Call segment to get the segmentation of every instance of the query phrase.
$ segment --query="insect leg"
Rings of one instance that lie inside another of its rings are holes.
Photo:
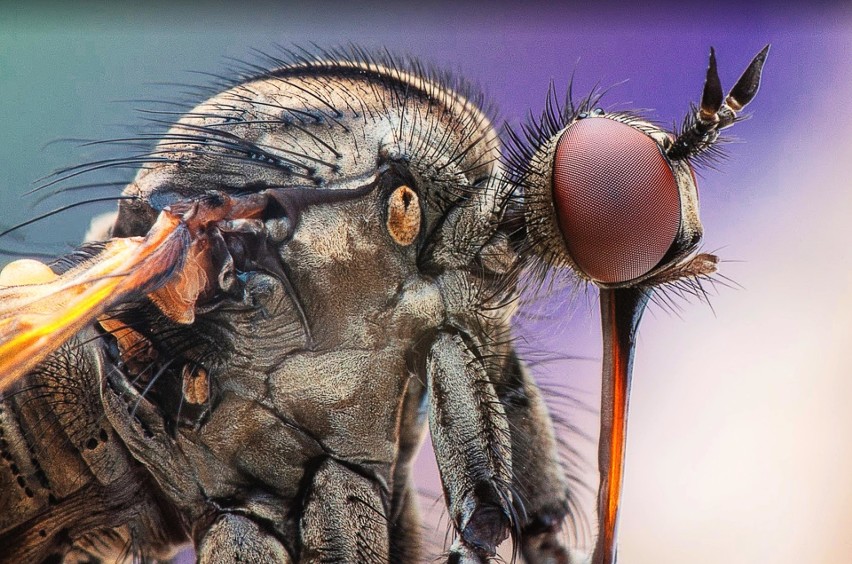
[[[409,381],[400,411],[398,458],[392,475],[393,491],[391,507],[389,515],[390,535],[390,553],[392,562],[420,562],[421,548],[421,520],[418,508],[416,488],[412,479],[412,462],[419,451],[422,443],[426,415],[422,406],[425,393],[425,383],[419,378],[412,376]]]
[[[407,479],[402,485],[394,484],[394,506],[389,521],[390,529],[390,562],[418,562],[421,555],[421,519],[418,507],[416,488],[411,480]]]
[[[511,487],[511,446],[508,423],[504,409],[487,374],[484,362],[472,344],[460,334],[443,333],[438,336],[427,357],[427,366],[430,430],[451,519],[459,536],[451,551],[450,562],[483,562],[495,554],[497,546],[508,537],[510,530],[517,522],[513,513]]]
[[[229,513],[221,515],[205,533],[199,544],[198,553],[198,564],[227,564],[239,562],[275,562],[283,564],[290,564],[292,560],[289,554],[282,544],[273,536],[265,531],[257,524],[249,518],[239,515]]]
[[[146,468],[161,487],[167,498],[174,502],[187,507],[191,507],[204,497],[193,471],[194,467],[186,454],[168,432],[157,407],[152,404],[123,377],[115,377],[112,371],[118,371],[117,367],[110,367],[106,371],[101,393],[107,418],[134,457],[145,462]],[[195,521],[199,515],[191,515],[190,520]]]
[[[525,560],[532,563],[570,563],[569,553],[559,538],[562,525],[569,512],[569,492],[559,458],[552,423],[539,389],[524,366],[512,355],[506,368],[507,381],[496,388],[511,428],[512,446],[513,485],[519,514],[523,515],[521,526],[520,550]]]
[[[186,537],[174,514],[161,504],[138,465],[105,417],[99,393],[104,367],[101,341],[93,330],[87,329],[75,336],[51,354],[0,398],[0,563],[56,561],[112,561],[133,543],[146,558],[166,557],[172,553],[171,547],[186,541]]]
[[[389,536],[385,496],[375,481],[331,459],[326,459],[314,474],[300,522],[302,549],[300,562],[308,563],[332,562],[385,563],[389,561]]]

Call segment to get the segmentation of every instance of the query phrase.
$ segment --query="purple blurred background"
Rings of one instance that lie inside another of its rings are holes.
[[[650,108],[645,115],[664,124],[677,123],[700,94],[709,45],[716,48],[723,85],[729,87],[764,43],[773,43],[760,93],[748,111],[755,116],[730,131],[740,142],[728,145],[730,158],[699,176],[706,248],[723,256],[722,271],[743,289],[720,289],[711,306],[684,302],[679,316],[657,308],[644,319],[635,369],[619,553],[622,563],[849,563],[852,556],[852,375],[844,353],[852,344],[852,263],[847,243],[852,232],[852,137],[852,12],[839,5],[744,9],[737,5],[684,4],[621,8],[609,4],[592,7],[435,5],[356,8],[340,4],[302,6],[156,3],[132,10],[84,2],[71,9],[60,5],[3,6],[0,26],[0,124],[0,223],[7,226],[80,197],[68,194],[30,209],[36,198],[20,196],[35,180],[55,169],[91,158],[91,149],[54,139],[115,137],[143,119],[132,100],[181,97],[177,83],[204,84],[207,78],[187,71],[222,72],[229,58],[252,59],[252,48],[274,52],[274,44],[332,46],[351,43],[411,54],[461,74],[481,85],[508,122],[516,124],[530,111],[541,112],[550,79],[561,93],[574,71],[576,93],[583,95],[594,86],[614,86],[602,103],[608,109]],[[581,357],[574,360],[541,363],[545,383],[570,387],[572,396],[596,408],[600,357],[596,296],[590,295],[552,311],[533,303],[521,313],[518,335],[531,349]],[[75,210],[0,243],[3,248],[61,251],[81,238],[91,215],[108,207]],[[572,441],[594,462],[595,414],[571,409],[557,398],[553,407],[592,436]],[[428,454],[418,464],[426,491],[439,492]],[[446,521],[432,528],[442,540]],[[594,467],[587,477],[595,485]]]

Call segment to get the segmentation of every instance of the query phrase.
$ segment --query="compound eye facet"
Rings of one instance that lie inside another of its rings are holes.
[[[593,281],[608,284],[624,283],[642,276],[658,265],[675,241],[680,227],[681,213],[679,189],[671,167],[652,138],[633,126],[606,117],[589,117],[575,122],[564,131],[557,145],[553,177],[553,194],[559,225],[570,255],[577,267]]]

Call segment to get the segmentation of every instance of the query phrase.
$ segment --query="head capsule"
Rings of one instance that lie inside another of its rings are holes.
[[[559,135],[556,143],[551,185],[557,226],[564,239],[568,254],[578,271],[596,283],[604,285],[620,285],[643,279],[666,259],[689,251],[700,238],[701,228],[697,212],[697,194],[691,167],[685,162],[672,162],[664,154],[664,145],[670,141],[665,133],[646,123],[622,117],[593,116],[574,121]]]
[[[702,229],[698,213],[698,197],[694,173],[688,160],[672,160],[665,154],[673,139],[668,133],[649,123],[625,114],[607,115],[598,109],[590,114],[583,112],[547,140],[532,157],[524,184],[529,201],[527,222],[530,239],[549,265],[568,265],[582,277],[602,287],[621,287],[640,283],[691,253],[700,241]]]
[[[736,122],[739,111],[754,98],[759,86],[761,72],[768,50],[768,45],[754,58],[728,95],[723,97],[712,48],[700,106],[689,115],[680,132],[674,134],[629,114],[605,114],[600,108],[591,112],[589,99],[576,110],[570,102],[566,111],[555,111],[551,98],[542,120],[525,131],[535,137],[532,147],[516,137],[516,174],[524,192],[527,233],[532,249],[548,266],[569,266],[581,277],[605,289],[661,283],[694,272],[684,266],[702,238],[695,176],[690,159],[712,148],[721,130]],[[709,267],[703,260],[697,271],[705,275]]]

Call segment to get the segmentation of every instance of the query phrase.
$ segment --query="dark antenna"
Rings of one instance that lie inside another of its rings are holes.
[[[723,92],[718,73],[715,52],[711,46],[708,66],[700,105],[694,116],[688,119],[685,127],[672,144],[666,153],[669,158],[675,160],[682,159],[697,155],[711,147],[718,137],[720,130],[730,126],[736,121],[738,113],[754,98],[759,89],[761,74],[771,45],[766,45],[754,58],[723,101]]]

